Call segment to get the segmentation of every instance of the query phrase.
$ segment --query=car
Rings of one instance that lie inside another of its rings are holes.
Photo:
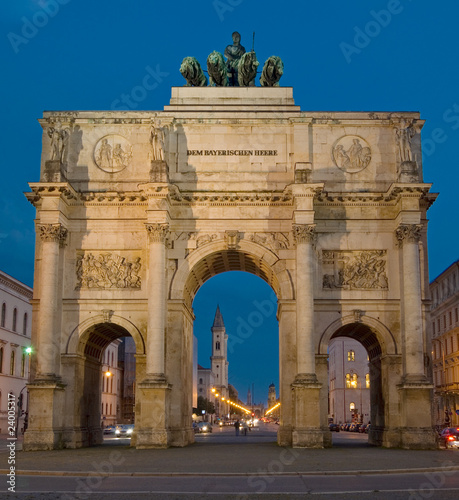
[[[103,429],[103,433],[104,435],[107,434],[107,435],[111,434],[115,434],[116,428],[116,426],[114,425],[109,425]]]
[[[359,429],[358,432],[361,433],[365,433],[365,430],[367,426],[367,424],[362,424]]]
[[[195,432],[202,433],[212,433],[212,426],[210,423],[206,422],[200,422],[197,424],[197,428],[195,428]]]
[[[340,427],[339,425],[334,423],[330,423],[329,426],[329,430],[333,432],[334,430],[334,432],[338,432],[340,431]]]
[[[116,426],[115,435],[118,437],[124,436],[125,437],[131,437],[132,434],[134,430],[134,425],[132,424],[121,424]]]
[[[451,448],[459,448],[459,427],[449,427],[442,430],[440,437],[440,443],[444,445],[446,449]]]

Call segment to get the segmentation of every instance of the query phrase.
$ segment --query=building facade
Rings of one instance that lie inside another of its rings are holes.
[[[121,423],[122,385],[124,382],[124,375],[123,370],[119,368],[118,355],[121,340],[117,339],[106,348],[103,355],[102,370],[102,379],[101,384],[102,388],[101,401],[101,410],[102,426],[104,427]]]
[[[329,421],[339,424],[349,422],[370,423],[370,380],[368,354],[365,348],[359,342],[345,338],[336,338],[330,342],[329,349]]]
[[[13,396],[16,410],[19,410],[19,396],[21,395],[23,413],[20,418],[18,428],[19,432],[24,426],[24,422],[28,408],[28,395],[26,387],[29,377],[31,353],[25,350],[31,346],[32,312],[31,298],[33,292],[31,288],[0,270],[0,394],[0,433],[6,434],[8,430],[8,402]]]
[[[277,443],[297,447],[332,446],[328,423],[328,350],[331,339],[344,336],[361,342],[368,351],[370,367],[371,443],[388,447],[421,448],[435,447],[431,405],[432,381],[425,360],[430,356],[427,245],[427,211],[436,198],[423,178],[421,139],[423,121],[417,112],[305,112],[296,105],[290,87],[173,87],[171,102],[161,111],[81,111],[45,112],[42,119],[43,143],[40,182],[31,183],[27,197],[36,209],[36,237],[33,342],[39,347],[32,363],[33,381],[29,389],[33,420],[24,437],[25,450],[84,446],[102,439],[99,401],[93,396],[99,390],[103,348],[118,338],[131,335],[136,346],[135,433],[130,444],[139,448],[186,446],[194,441],[190,412],[193,393],[193,299],[202,284],[216,274],[234,270],[252,273],[267,281],[278,298],[281,415]]]
[[[456,261],[435,279],[430,284],[432,302],[431,319],[432,341],[433,378],[435,386],[435,394],[433,408],[435,423],[439,427],[459,426],[459,261]]]

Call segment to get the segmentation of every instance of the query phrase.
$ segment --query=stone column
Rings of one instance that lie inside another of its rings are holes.
[[[293,391],[293,411],[292,447],[299,447],[322,448],[326,443],[326,433],[321,424],[322,417],[320,399],[322,384],[318,382],[315,363],[314,340],[314,254],[313,245],[316,239],[315,224],[294,224],[293,232],[296,243],[296,338],[297,372],[295,379],[291,387]]]
[[[165,331],[167,311],[166,302],[166,244],[169,228],[168,223],[150,223],[145,225],[150,238],[149,254],[148,289],[148,312],[145,379],[137,385],[136,398],[139,402],[136,406],[136,426],[135,445],[137,449],[156,448],[164,448],[170,446],[170,397],[171,387],[167,382],[165,372]]]
[[[420,381],[426,381],[424,370],[424,347],[422,313],[421,306],[422,302],[419,248],[418,244],[421,236],[422,225],[408,224],[402,224],[396,230],[396,236],[402,250],[402,265],[403,287],[402,291],[403,303],[404,334],[405,346],[405,378],[414,379]]]
[[[165,246],[169,230],[169,225],[165,223],[163,224],[146,224],[150,242],[149,249],[148,305],[148,324],[147,345],[146,376],[149,381],[165,381],[165,352],[164,348],[165,336],[166,312],[166,250]]]
[[[40,302],[38,320],[38,330],[36,352],[37,371],[34,381],[28,384],[29,396],[29,427],[25,433],[23,447],[25,451],[40,450],[60,449],[63,445],[64,386],[61,382],[60,371],[60,334],[56,327],[56,315],[60,307],[58,286],[59,280],[59,249],[65,242],[67,231],[59,222],[55,224],[39,224],[37,228],[42,240],[40,272]]]
[[[434,386],[428,382],[424,368],[424,342],[422,312],[422,301],[420,267],[419,242],[421,235],[422,225],[412,224],[401,224],[396,230],[396,235],[402,250],[402,266],[403,286],[401,291],[402,301],[404,352],[404,374],[402,383],[397,386],[399,391],[400,435],[400,447],[410,449],[434,449],[436,445],[436,437],[432,427],[432,416],[431,393]]]
[[[315,225],[298,225],[293,225],[293,232],[296,243],[296,279],[297,293],[296,297],[297,309],[297,372],[296,381],[317,382],[315,370],[314,335],[314,254],[313,245],[316,239]]]
[[[55,325],[56,312],[58,308],[59,256],[59,248],[65,244],[67,229],[59,224],[39,224],[38,228],[42,241],[42,245],[40,273],[40,301],[38,334],[39,342],[37,349],[37,374],[36,379],[43,380],[53,380],[59,375],[59,352],[60,338],[56,336]]]

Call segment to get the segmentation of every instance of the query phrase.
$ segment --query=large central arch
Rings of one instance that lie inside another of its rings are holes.
[[[272,288],[278,299],[279,305],[291,302],[294,297],[293,285],[291,275],[275,253],[256,243],[241,241],[236,248],[229,249],[227,243],[223,240],[206,244],[191,253],[174,274],[169,290],[168,340],[176,345],[181,344],[180,337],[186,338],[186,346],[183,352],[185,359],[172,356],[167,357],[168,374],[174,388],[171,392],[171,419],[175,421],[172,427],[172,439],[175,444],[183,443],[184,435],[180,432],[174,432],[174,426],[178,429],[189,425],[189,410],[192,406],[192,388],[190,384],[192,379],[192,360],[190,354],[191,349],[190,345],[194,318],[192,311],[192,302],[201,285],[217,274],[232,271],[244,271],[260,277]],[[282,308],[278,306],[280,364],[279,368],[280,384],[280,396],[282,401],[281,422],[281,430],[283,421],[283,411],[292,408],[288,390],[283,392],[283,378],[288,379],[288,371],[293,381],[296,368],[293,363],[291,348],[287,348],[287,343],[281,348],[292,333],[286,331],[287,324],[282,312]],[[180,422],[173,415],[184,415],[184,419]],[[181,303],[182,307],[176,307]]]

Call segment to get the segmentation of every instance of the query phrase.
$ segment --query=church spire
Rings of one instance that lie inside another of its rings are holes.
[[[213,326],[214,327],[218,327],[216,328],[223,327],[224,329],[225,325],[224,324],[222,315],[220,311],[219,305],[217,305],[217,309],[215,315]]]

